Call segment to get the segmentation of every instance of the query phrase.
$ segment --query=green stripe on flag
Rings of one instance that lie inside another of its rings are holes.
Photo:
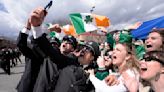
[[[85,32],[84,26],[81,14],[79,13],[73,13],[75,14],[71,14],[69,15],[75,29],[77,34],[80,34]]]

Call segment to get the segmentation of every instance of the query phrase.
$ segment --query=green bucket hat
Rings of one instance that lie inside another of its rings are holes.
[[[122,33],[121,31],[119,38],[119,43],[124,43],[131,44],[132,42],[132,36],[127,33]]]

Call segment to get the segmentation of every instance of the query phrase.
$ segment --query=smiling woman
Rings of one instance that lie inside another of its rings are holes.
[[[164,54],[163,54],[164,52],[162,51],[151,51],[146,53],[144,58],[140,63],[141,67],[140,74],[141,78],[151,83],[152,89],[156,92],[163,92],[164,90],[163,85],[164,87]]]

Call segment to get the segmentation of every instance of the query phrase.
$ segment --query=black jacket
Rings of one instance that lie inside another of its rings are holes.
[[[79,66],[80,65],[78,61],[77,57],[73,56],[75,57],[64,56],[66,55],[61,54],[61,53],[58,49],[60,48],[56,48],[52,47],[50,43],[46,37],[46,34],[43,34],[42,36],[35,40],[35,42],[37,46],[38,47],[42,50],[44,54],[50,57],[55,64],[57,64],[58,68],[61,69],[70,65],[74,65]]]
[[[78,90],[84,89],[85,89],[85,90],[84,92],[88,92],[89,91],[90,91],[92,87],[87,85],[86,83],[87,79],[87,78],[84,71],[81,67],[78,61],[77,57],[73,56],[72,57],[68,56],[65,56],[59,52],[58,48],[53,48],[46,37],[46,36],[44,33],[42,36],[35,40],[35,41],[39,48],[43,51],[45,55],[49,56],[52,60],[57,66],[61,71],[59,75],[59,78],[57,82],[57,85],[53,85],[55,86],[55,90],[52,92],[77,92],[77,90],[74,91],[69,89],[68,87],[70,87],[74,82],[78,81],[81,83],[76,86],[80,86],[80,89]],[[73,78],[72,76],[71,78],[71,74],[75,77]],[[75,79],[75,81],[72,81],[72,79]],[[74,75],[75,71],[77,73]],[[69,70],[72,69],[73,69],[73,71]],[[79,76],[75,76],[76,74]],[[90,87],[89,89],[86,87]],[[86,89],[89,90],[87,91],[86,91]],[[84,87],[85,87],[85,88],[81,88]]]
[[[57,80],[58,80],[59,72],[55,63],[52,62],[48,56],[46,59],[45,57],[43,64],[41,66],[40,71],[37,78],[33,91],[34,92],[50,92],[54,90]]]
[[[19,35],[17,41],[17,45],[19,49],[25,57],[26,58],[25,61],[25,70],[18,85],[16,89],[17,89],[18,92],[32,92],[33,90],[34,85],[36,81],[40,68],[40,66],[43,62],[43,58],[42,55],[39,54],[37,50],[38,50],[35,44],[34,43],[32,47],[31,45],[31,49],[28,45],[27,47],[27,39],[28,35],[23,33],[19,33]]]

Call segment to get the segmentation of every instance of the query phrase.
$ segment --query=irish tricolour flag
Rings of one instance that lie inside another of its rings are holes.
[[[72,23],[75,29],[77,34],[81,34],[81,33],[93,31],[98,29],[98,27],[108,27],[110,25],[110,21],[109,20],[106,16],[102,16],[89,13],[74,13],[69,15]]]

